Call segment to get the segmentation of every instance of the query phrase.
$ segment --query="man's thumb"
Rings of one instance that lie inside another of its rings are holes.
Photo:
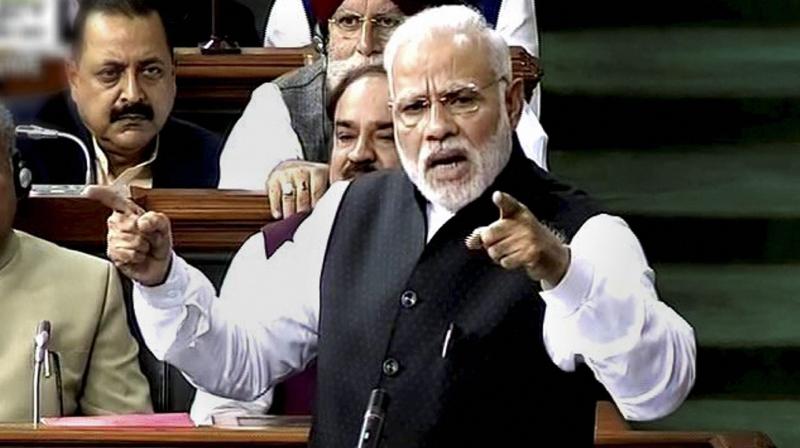
[[[503,219],[513,218],[524,209],[524,206],[509,194],[498,191],[493,192],[492,200],[498,208],[500,212],[500,218]]]

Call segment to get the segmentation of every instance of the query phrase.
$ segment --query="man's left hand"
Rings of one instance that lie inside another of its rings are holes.
[[[534,281],[544,281],[553,286],[557,285],[565,275],[570,262],[570,250],[555,233],[539,222],[527,207],[508,194],[496,191],[491,198],[500,211],[500,218],[488,226],[475,229],[466,241],[467,247],[474,250],[484,249],[493,261],[508,270],[523,268]]]

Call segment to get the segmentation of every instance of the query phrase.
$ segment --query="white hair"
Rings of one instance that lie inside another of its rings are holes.
[[[427,9],[409,18],[394,31],[384,50],[384,64],[388,77],[390,88],[392,94],[393,65],[400,48],[410,43],[418,43],[430,39],[435,39],[441,35],[450,36],[458,43],[465,42],[471,37],[482,38],[489,48],[488,61],[497,77],[506,77],[510,82],[512,71],[511,59],[508,46],[500,34],[491,28],[481,14],[474,8],[462,5],[446,5]]]

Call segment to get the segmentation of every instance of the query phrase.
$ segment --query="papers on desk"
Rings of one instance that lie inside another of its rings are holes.
[[[42,424],[49,427],[73,427],[77,428],[84,427],[142,428],[187,428],[195,426],[187,413],[163,413],[161,414],[137,414],[125,415],[91,416],[48,418],[42,418]]]
[[[264,415],[229,415],[221,414],[212,416],[212,425],[216,427],[225,428],[268,428],[271,430],[296,430],[310,427],[311,423],[311,416],[305,416]]]

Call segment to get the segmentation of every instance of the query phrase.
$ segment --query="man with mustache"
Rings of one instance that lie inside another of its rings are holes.
[[[388,106],[388,83],[386,74],[382,66],[364,66],[349,72],[331,93],[327,111],[333,119],[334,128],[329,179],[331,183],[342,180],[350,180],[373,171],[396,168],[400,166],[394,143],[392,116]],[[251,271],[255,269],[265,271],[273,265],[269,260],[277,249],[287,241],[292,239],[297,228],[311,212],[303,212],[289,218],[268,224],[236,254],[221,289],[220,300],[238,300],[238,279],[248,276],[241,270]],[[243,402],[214,396],[198,389],[191,411],[192,418],[197,424],[210,423],[212,414],[262,414],[268,411],[273,401],[272,389],[253,402]],[[313,393],[315,373],[312,368],[284,384],[283,411],[294,413],[310,414],[310,397]],[[262,303],[249,303],[251,307],[257,308]]]
[[[384,46],[394,29],[409,15],[436,4],[459,3],[463,0],[313,0],[310,5],[326,40],[326,58],[283,76],[274,83],[264,84],[255,91],[250,102],[229,136],[221,157],[221,188],[267,189],[272,214],[275,219],[310,210],[328,188],[328,148],[332,130],[330,120],[323,110],[325,91],[332,89],[345,73],[357,67],[381,62]],[[505,14],[497,14],[497,27],[504,30],[504,36],[511,45],[532,41],[529,28],[535,27],[533,5],[529,0],[511,0],[504,2]],[[547,138],[532,108],[528,107],[523,116],[523,123],[517,130],[527,155],[542,166],[546,166],[545,147]],[[483,9],[502,9],[497,1],[471,1],[475,3],[490,5]],[[537,50],[527,45],[529,51]]]
[[[424,11],[401,24],[386,47],[386,60],[397,147],[404,171],[383,171],[334,185],[295,234],[294,241],[283,245],[270,261],[281,267],[268,273],[256,268],[240,280],[238,303],[277,302],[268,313],[251,314],[248,307],[224,305],[203,275],[172,252],[169,220],[165,215],[143,211],[121,196],[102,197],[115,211],[109,222],[108,255],[123,272],[135,280],[134,303],[146,343],[156,355],[179,367],[196,384],[212,392],[240,398],[254,397],[315,359],[319,372],[312,446],[351,447],[357,444],[363,416],[371,399],[383,421],[382,446],[515,446],[533,438],[541,446],[593,447],[595,404],[602,391],[610,396],[628,420],[660,418],[676,409],[689,393],[695,379],[695,340],[692,328],[657,297],[654,276],[638,241],[623,219],[609,215],[585,194],[558,181],[525,158],[513,132],[522,108],[522,82],[512,79],[508,46],[473,10],[458,6],[445,6]]]
[[[75,35],[71,57],[66,66],[70,92],[20,106],[13,110],[18,123],[39,125],[75,135],[88,146],[93,184],[166,188],[216,188],[219,176],[219,155],[221,141],[218,136],[195,125],[170,117],[175,97],[175,67],[170,39],[155,0],[88,0],[81,3],[75,23]],[[75,144],[67,140],[47,140],[43,141],[22,141],[19,147],[33,172],[35,184],[83,184],[86,167],[83,155]]]

